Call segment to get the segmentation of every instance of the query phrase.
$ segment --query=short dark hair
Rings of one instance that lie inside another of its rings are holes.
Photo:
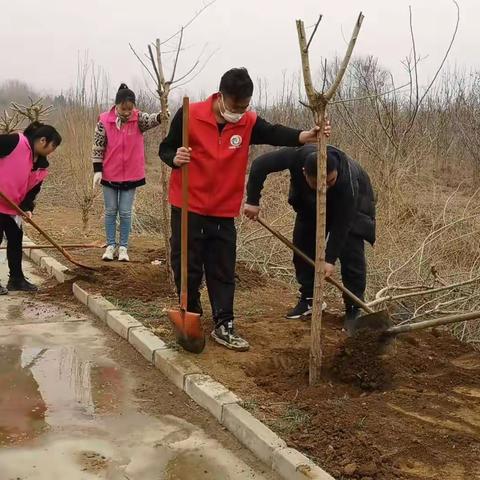
[[[312,152],[306,156],[304,164],[304,168],[305,174],[309,177],[317,177],[317,152]],[[327,149],[327,174],[334,171],[338,171],[338,160],[337,155]]]
[[[122,83],[119,88],[117,92],[115,100],[115,104],[117,105],[121,104],[125,102],[131,102],[136,105],[136,96],[134,92],[130,89],[128,87],[125,83]]]
[[[246,68],[242,67],[243,68],[234,68],[226,72],[222,77],[220,82],[219,91],[224,94],[232,97],[236,100],[243,100],[252,97],[254,86]]]
[[[52,143],[56,146],[59,146],[62,142],[62,138],[58,131],[52,126],[44,124],[40,122],[32,122],[23,132],[25,136],[29,141],[32,145],[37,139],[46,138],[48,144]]]

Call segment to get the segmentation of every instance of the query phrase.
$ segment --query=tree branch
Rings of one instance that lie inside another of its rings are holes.
[[[360,13],[353,31],[352,36],[340,68],[332,85],[329,89],[324,95],[327,101],[330,101],[333,97],[341,82],[346,71],[348,65],[350,61],[358,36],[364,17],[363,13]]]

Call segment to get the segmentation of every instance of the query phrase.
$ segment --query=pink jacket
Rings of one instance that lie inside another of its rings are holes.
[[[5,157],[0,158],[0,190],[14,202],[18,205],[22,202],[29,191],[44,180],[48,174],[47,170],[43,169],[32,171],[33,165],[33,153],[27,138],[23,134],[19,134],[19,142],[13,152]],[[0,198],[0,213],[11,215],[17,215],[17,212],[7,205]]]
[[[116,117],[115,106],[108,112],[102,113],[99,118],[105,129],[107,140],[107,144],[103,161],[103,180],[111,182],[118,182],[137,181],[145,178],[145,169],[144,138],[138,124],[139,110],[134,110],[128,122],[124,123],[119,131],[116,125]]]

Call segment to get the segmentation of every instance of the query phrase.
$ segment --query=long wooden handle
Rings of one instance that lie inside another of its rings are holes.
[[[313,267],[315,267],[315,262],[308,256],[297,247],[288,239],[279,232],[273,229],[273,228],[260,218],[256,218],[258,222],[271,233],[293,251],[307,263]],[[333,278],[331,277],[327,277],[326,280],[333,285],[352,300],[360,307],[368,313],[375,313],[368,305],[355,295],[342,284]]]
[[[181,220],[181,281],[180,304],[180,308],[185,311],[187,311],[188,298],[188,164],[186,164],[181,167],[182,175],[182,197]],[[189,149],[189,97],[183,97],[182,138],[182,146]]]
[[[38,225],[17,205],[7,196],[2,192],[0,190],[0,198],[2,199],[23,218],[26,222],[30,224],[47,240],[68,260],[73,264],[85,269],[92,270],[96,270],[95,268],[84,265],[80,263],[73,259],[69,253],[60,245],[54,240],[42,229]]]
[[[63,244],[60,246],[64,249],[82,249],[101,248],[105,248],[107,245],[95,244]],[[33,245],[23,244],[21,248],[25,250],[48,249],[55,249],[56,247],[52,245],[43,244],[41,245]],[[9,247],[4,247],[0,246],[0,250],[5,250]]]
[[[385,333],[394,335],[397,334],[410,332],[453,323],[459,323],[465,321],[475,320],[480,318],[480,311],[475,311],[469,313],[446,316],[441,318],[397,326],[387,329]]]

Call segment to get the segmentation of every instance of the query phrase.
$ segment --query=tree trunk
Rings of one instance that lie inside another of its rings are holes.
[[[315,123],[320,126],[320,132],[318,136],[317,147],[317,200],[316,223],[316,237],[317,241],[315,263],[315,282],[314,289],[313,308],[311,322],[311,342],[310,357],[309,380],[310,385],[315,385],[320,381],[323,349],[322,348],[321,336],[322,324],[322,307],[324,295],[325,271],[325,243],[326,221],[326,186],[327,144],[325,135],[323,134],[325,122],[325,115],[326,105],[321,105],[315,112]]]
[[[171,258],[170,237],[171,233],[170,222],[170,212],[168,198],[168,182],[170,170],[168,166],[161,161],[160,174],[160,181],[161,197],[160,201],[161,205],[161,229],[164,242],[165,254],[166,259],[165,263],[168,274],[169,285],[173,291],[174,289],[174,282],[173,273],[171,265]],[[161,137],[160,141],[163,141],[168,134],[170,123],[170,118],[168,112],[168,94],[164,93],[160,95],[161,111]]]

